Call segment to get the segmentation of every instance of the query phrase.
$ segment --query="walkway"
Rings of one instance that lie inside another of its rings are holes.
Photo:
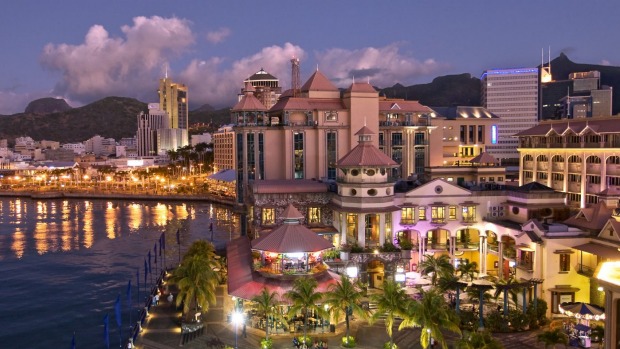
[[[186,349],[209,348],[219,348],[215,344],[221,343],[234,347],[235,343],[235,326],[226,322],[226,315],[230,313],[232,303],[226,292],[226,287],[218,287],[216,296],[217,304],[211,307],[207,315],[203,317],[206,328],[203,334],[197,338],[185,344],[181,342],[180,320],[181,312],[173,305],[168,302],[166,296],[162,297],[159,305],[151,307],[150,314],[142,332],[136,342],[136,348],[151,349],[169,349],[182,347]],[[365,322],[352,321],[351,334],[356,337],[359,349],[373,349],[382,348],[384,343],[389,340],[383,321],[379,321],[372,325]],[[536,342],[536,335],[540,332],[533,331],[493,335],[502,342],[507,349],[518,348],[542,348],[542,344]],[[245,337],[240,325],[236,330],[237,334],[237,345],[239,349],[253,349],[260,348],[260,341],[264,336],[264,332],[247,326]],[[400,348],[422,348],[419,344],[420,329],[406,329],[398,332],[397,324],[394,328],[394,339]],[[337,333],[323,333],[318,331],[316,337],[327,341],[330,348],[339,348],[345,325],[340,324],[337,329]],[[274,342],[274,349],[293,349],[291,334],[269,334]],[[453,343],[458,339],[455,335],[447,334],[449,343]]]

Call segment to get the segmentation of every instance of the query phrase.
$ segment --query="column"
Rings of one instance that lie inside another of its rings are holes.
[[[582,154],[581,172],[580,187],[580,192],[581,196],[580,201],[580,208],[585,208],[586,206],[586,200],[587,186],[588,184],[586,180],[587,178],[587,174],[586,167],[587,165],[586,158],[585,154]]]
[[[503,244],[501,240],[501,238],[498,242],[498,254],[499,258],[498,265],[498,277],[501,281],[503,278]]]
[[[357,214],[357,223],[358,221],[357,230],[357,239],[359,243],[359,244],[363,249],[366,245],[365,236],[365,230],[366,226],[365,221],[366,214],[360,213],[361,214]]]
[[[452,260],[451,261],[454,266],[456,258],[455,259],[455,254],[456,246],[455,248],[456,241],[456,237],[452,236],[450,232],[448,237],[449,241],[449,253],[452,258]]]
[[[419,246],[418,261],[418,265],[422,262],[425,250],[426,250],[426,245],[427,241],[426,236],[427,232],[422,233],[421,231],[419,234]]]
[[[519,186],[522,186],[524,183],[523,168],[524,170],[524,159],[526,154],[521,155],[523,156],[520,155],[520,159],[519,174]]]
[[[345,213],[336,213],[339,217],[338,223],[340,227],[340,234],[341,236],[340,243],[343,244],[347,242],[347,228],[346,224],[347,220],[347,214]]]
[[[601,162],[600,183],[600,191],[604,191],[607,187],[607,171],[606,154],[602,154],[601,157]]]
[[[379,220],[380,218],[379,225],[379,243],[382,247],[385,242],[385,220],[386,222],[385,215],[387,214],[391,214],[391,212],[387,212],[389,213],[385,213],[379,214]]]
[[[605,308],[607,311],[605,322],[604,342],[608,348],[613,348],[618,339],[616,335],[616,325],[618,314],[613,311],[613,303],[614,305],[613,297],[614,295],[612,290],[605,289]]]
[[[487,256],[487,246],[486,241],[487,237],[483,236],[480,236],[479,247],[479,258],[480,274],[482,275],[486,275],[487,273],[487,268],[486,264]]]

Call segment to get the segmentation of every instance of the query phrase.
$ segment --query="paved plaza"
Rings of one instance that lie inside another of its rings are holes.
[[[187,349],[216,347],[221,343],[234,347],[236,339],[238,349],[260,348],[259,342],[264,336],[264,332],[255,328],[246,327],[245,336],[241,325],[236,330],[234,325],[227,322],[227,314],[231,313],[232,303],[227,295],[225,287],[217,287],[217,304],[211,307],[208,312],[203,318],[203,322],[206,326],[205,331],[199,336],[183,344],[180,326],[181,311],[167,301],[166,297],[162,297],[159,305],[151,307],[150,314],[136,342],[136,348],[151,349],[166,349],[183,347]],[[371,325],[366,322],[358,321],[352,321],[351,328],[351,334],[355,337],[358,344],[356,348],[365,349],[373,349],[382,348],[384,343],[389,340],[382,320]],[[506,349],[519,348],[543,348],[544,344],[536,342],[536,335],[540,332],[532,331],[493,335],[500,340]],[[420,329],[409,329],[398,331],[395,325],[394,332],[394,339],[399,348],[421,348],[419,343]],[[325,332],[321,329],[313,330],[311,334],[313,338],[318,338],[328,342],[328,348],[340,348],[340,341],[344,332],[344,324],[339,324],[335,333]],[[292,334],[269,334],[274,342],[274,349],[293,349]],[[457,340],[457,336],[447,333],[448,342],[452,344]],[[237,335],[235,340],[235,331]]]

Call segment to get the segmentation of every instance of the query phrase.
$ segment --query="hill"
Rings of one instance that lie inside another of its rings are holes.
[[[390,98],[400,98],[408,100],[417,100],[422,104],[428,106],[480,106],[480,80],[468,74],[461,74],[459,75],[448,75],[435,78],[431,83],[425,84],[414,85],[406,87],[400,84],[387,88],[381,89],[380,94]]]
[[[29,103],[25,110],[25,114],[43,114],[41,115],[49,114],[57,112],[65,112],[73,108],[63,99],[58,99],[49,97],[35,100]]]
[[[29,136],[36,140],[53,140],[63,143],[84,141],[96,135],[118,139],[125,137],[134,137],[137,127],[137,116],[140,111],[146,110],[147,104],[131,98],[117,97],[108,97],[82,107],[70,109],[70,110],[43,115],[32,113],[21,113],[0,117],[0,139],[9,139],[11,143],[16,137]]]

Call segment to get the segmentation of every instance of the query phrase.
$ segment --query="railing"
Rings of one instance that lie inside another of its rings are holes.
[[[586,265],[581,264],[577,264],[577,271],[579,274],[591,277],[594,276],[594,268]]]
[[[401,217],[400,224],[403,225],[415,225],[415,220],[413,219],[402,219]]]
[[[533,261],[529,260],[519,259],[517,261],[517,267],[529,271],[533,271]]]
[[[476,217],[463,217],[461,221],[463,223],[476,223],[477,221]]]
[[[436,243],[432,242],[434,243],[427,243],[426,249],[429,250],[446,250],[448,249],[448,245],[445,243]]]
[[[496,244],[491,243],[487,243],[488,250],[497,253],[499,252],[499,244],[495,243]]]

